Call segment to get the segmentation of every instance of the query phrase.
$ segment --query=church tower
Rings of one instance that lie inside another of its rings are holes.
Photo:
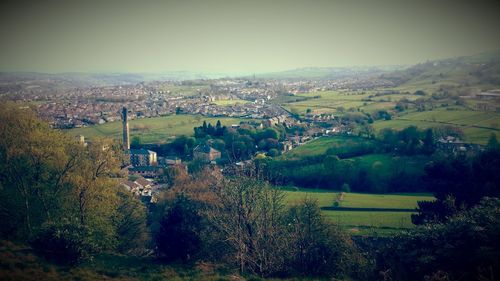
[[[128,116],[128,112],[126,107],[123,107],[121,117],[122,117],[123,137],[123,149],[126,150],[130,150],[130,144],[129,129]]]

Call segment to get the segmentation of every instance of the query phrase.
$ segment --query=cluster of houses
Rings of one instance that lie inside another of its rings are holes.
[[[133,180],[121,180],[120,185],[124,187],[129,191],[135,196],[141,199],[145,203],[156,203],[157,199],[155,195],[159,189],[157,185],[154,184],[152,180],[145,179],[144,177],[138,177],[132,181]]]
[[[178,158],[174,157],[158,157],[156,152],[145,149],[131,149],[125,152],[128,157],[130,166],[126,167],[126,171],[128,175],[128,179],[122,179],[120,183],[124,187],[138,197],[145,203],[155,203],[157,200],[155,195],[158,193],[162,186],[158,184],[156,180],[163,174],[164,170],[175,166],[187,170],[187,166]],[[221,152],[205,144],[196,146],[193,151],[193,155],[195,159],[198,159],[206,163],[210,163],[214,164],[217,160],[221,158]]]
[[[459,154],[476,153],[484,149],[482,145],[470,143],[466,143],[458,138],[451,136],[447,136],[441,138],[437,140],[436,145],[437,148],[448,153]]]

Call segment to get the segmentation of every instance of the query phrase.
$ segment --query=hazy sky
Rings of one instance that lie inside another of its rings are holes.
[[[500,48],[500,8],[491,1],[439,1],[403,0],[287,1],[208,1],[124,1],[89,0],[85,1],[15,1],[9,2],[3,1],[0,5],[0,71],[29,71],[52,72],[80,71],[89,72],[154,72],[178,70],[232,72],[268,72],[310,66],[341,66],[410,64],[432,59],[471,54]]]

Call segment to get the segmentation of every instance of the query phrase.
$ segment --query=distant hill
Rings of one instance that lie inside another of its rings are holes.
[[[425,89],[438,88],[444,86],[458,86],[463,88],[478,87],[482,89],[500,87],[500,51],[495,51],[469,56],[440,60],[430,61],[411,66],[405,69],[381,74],[380,78],[389,80],[399,87],[406,87],[411,88],[420,87]]]
[[[62,73],[52,74],[32,72],[0,72],[0,89],[5,88],[11,88],[14,86],[25,86],[51,88],[63,90],[63,89],[79,87],[96,87],[105,86],[126,85],[135,84],[143,82],[156,81],[176,81],[202,79],[213,79],[231,76],[226,73],[195,72],[185,71],[169,71],[171,72],[151,73]]]
[[[385,66],[383,67],[373,66],[371,67],[312,67],[300,68],[284,71],[259,74],[255,76],[259,78],[280,79],[289,79],[293,80],[304,79],[315,79],[319,80],[334,79],[344,78],[362,75],[379,75],[383,73],[400,69],[403,69],[403,66]]]

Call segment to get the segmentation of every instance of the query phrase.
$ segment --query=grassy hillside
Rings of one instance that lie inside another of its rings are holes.
[[[220,117],[216,118],[209,118],[201,116],[189,115],[172,115],[170,116],[130,120],[130,134],[131,138],[138,136],[143,143],[148,143],[167,142],[169,138],[180,135],[193,135],[193,128],[200,125],[204,122],[215,124],[219,119],[223,125],[239,124],[243,120],[249,120],[245,119]],[[67,130],[72,135],[83,135],[87,138],[104,137],[109,137],[119,139],[122,133],[122,126],[121,122],[112,122],[104,124],[92,126],[84,128],[78,128]]]
[[[375,142],[373,141],[357,137],[336,136],[334,137],[321,137],[308,142],[298,147],[283,155],[283,158],[286,159],[308,156],[315,156],[325,154],[328,150],[332,153],[337,155],[342,154],[353,152],[361,148],[368,148],[373,147]]]
[[[391,80],[398,85],[397,89],[403,89],[413,91],[418,89],[432,91],[437,89],[444,85],[459,86],[464,89],[467,89],[479,87],[484,89],[498,87],[500,84],[500,51],[495,51],[472,56],[433,61],[415,65],[410,67],[405,70],[382,75],[383,78]]]
[[[20,280],[29,281],[35,281],[44,280],[51,281],[68,280],[83,281],[106,280],[129,281],[138,280],[233,280],[236,278],[239,280],[245,280],[235,272],[230,271],[213,264],[204,263],[190,264],[182,265],[162,262],[152,257],[140,257],[111,255],[103,254],[90,261],[72,267],[53,264],[38,256],[30,247],[14,244],[8,241],[0,241],[0,280],[7,281],[16,281]]]
[[[461,128],[464,132],[465,140],[472,143],[486,144],[492,132],[500,136],[500,113],[492,112],[474,111],[462,109],[463,110],[451,110],[438,109],[430,111],[408,113],[387,121],[379,121],[375,122],[374,127],[377,131],[384,128],[401,129],[413,125],[422,128],[430,128],[438,126],[449,125]]]
[[[355,108],[365,105],[363,100],[369,97],[370,93],[356,92],[327,91],[323,92],[315,92],[296,95],[294,100],[301,99],[303,101],[293,102],[293,100],[281,104],[288,110],[294,111],[302,115],[305,115],[307,109],[311,109],[314,114],[331,113],[338,113],[338,108],[342,107],[346,110],[350,108]]]

